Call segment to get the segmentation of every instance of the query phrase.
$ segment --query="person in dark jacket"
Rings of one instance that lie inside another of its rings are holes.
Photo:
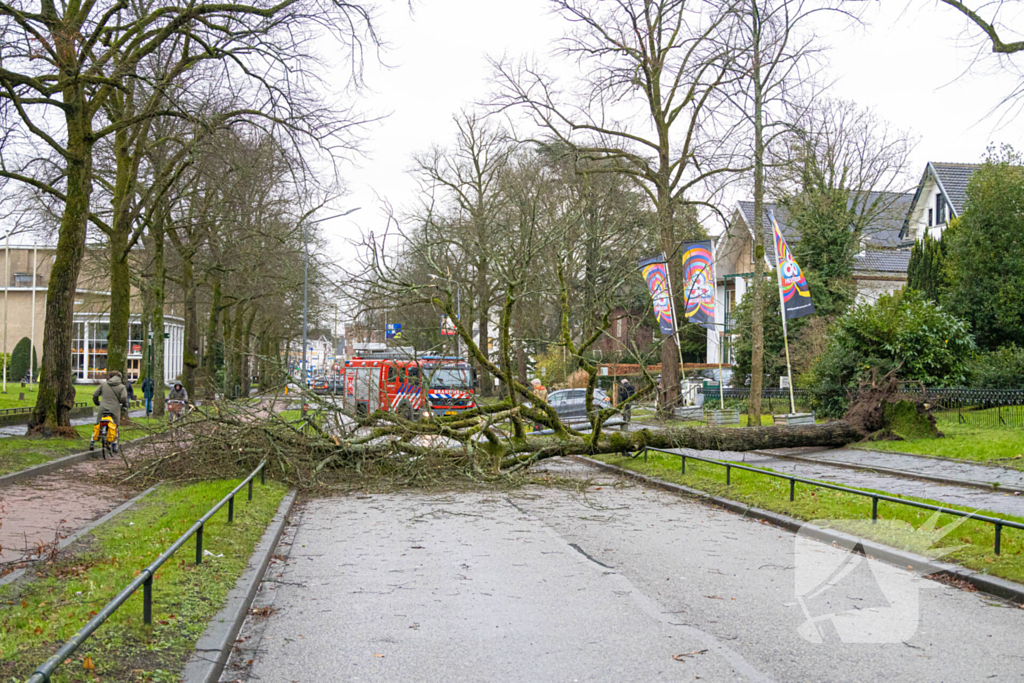
[[[142,381],[142,390],[146,406],[146,413],[147,417],[152,414],[153,408],[154,386],[154,380],[148,376]]]
[[[122,405],[127,412],[128,406],[128,392],[122,381],[121,373],[115,370],[108,372],[106,380],[102,381],[93,394],[93,402],[100,408],[97,412],[97,419],[90,445],[90,451],[94,448],[95,441],[99,439],[100,424],[103,416],[108,414],[112,416],[116,427],[120,425],[121,411]],[[117,451],[115,439],[114,450]]]
[[[631,398],[635,394],[635,390],[632,384],[625,377],[621,381],[619,391],[619,403],[620,405]],[[631,412],[632,404],[628,404],[624,410],[624,415],[627,419],[631,417]]]

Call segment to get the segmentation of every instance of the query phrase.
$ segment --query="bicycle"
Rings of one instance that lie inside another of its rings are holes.
[[[107,459],[108,452],[112,458],[118,451],[118,436],[116,423],[112,414],[108,413],[104,413],[100,420],[99,427],[99,440],[101,444],[102,454],[103,460]],[[90,450],[92,450],[92,444],[90,444]]]
[[[167,405],[169,418],[169,422],[172,424],[184,418],[191,410],[184,400],[168,400]]]

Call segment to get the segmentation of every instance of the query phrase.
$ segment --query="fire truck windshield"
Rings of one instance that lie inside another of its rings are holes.
[[[425,373],[429,378],[430,386],[434,388],[442,388],[471,389],[473,385],[470,368],[466,367],[452,366],[444,366],[437,368],[425,368]]]

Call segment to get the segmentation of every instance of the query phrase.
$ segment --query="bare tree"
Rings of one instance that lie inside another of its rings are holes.
[[[505,61],[493,63],[503,90],[495,106],[524,108],[541,131],[573,150],[581,160],[593,163],[591,172],[623,174],[634,180],[644,191],[653,208],[660,249],[670,256],[669,267],[675,287],[681,286],[680,265],[675,262],[679,244],[675,214],[680,207],[689,204],[713,206],[713,191],[709,188],[743,167],[735,154],[735,119],[724,114],[726,85],[736,80],[731,39],[732,4],[727,0],[616,0],[610,3],[593,0],[552,0],[553,8],[575,27],[561,42],[560,56],[579,62],[586,76],[572,86],[574,97],[562,96],[554,79],[525,64],[516,66]],[[662,370],[667,406],[677,401],[680,384],[678,344],[674,338],[665,340],[661,348]]]
[[[0,177],[27,184],[53,196],[64,205],[53,268],[48,288],[40,387],[31,425],[47,433],[67,428],[75,394],[71,379],[71,324],[76,287],[84,249],[87,223],[94,215],[91,205],[94,149],[97,141],[138,123],[142,114],[113,122],[102,119],[105,106],[123,90],[141,62],[181,34],[190,38],[192,45],[183,48],[183,61],[199,60],[211,51],[222,58],[232,56],[235,73],[263,87],[263,102],[256,96],[257,108],[280,101],[289,102],[290,111],[278,114],[282,124],[301,114],[307,103],[290,96],[309,72],[296,73],[292,58],[299,57],[309,35],[303,27],[318,23],[357,43],[370,17],[365,8],[337,0],[257,0],[245,3],[160,0],[138,15],[128,2],[67,3],[58,8],[51,0],[42,0],[38,12],[25,0],[0,3],[0,104],[4,108],[5,136],[22,142],[20,150],[7,145]],[[58,184],[43,182],[32,172],[37,158],[48,149],[55,155],[62,170]],[[314,131],[318,122],[306,121]]]
[[[760,426],[764,347],[764,295],[765,280],[764,209],[766,167],[772,147],[788,130],[789,112],[803,99],[811,73],[811,60],[816,51],[813,34],[807,30],[810,17],[823,6],[802,0],[741,0],[735,5],[737,58],[735,64],[741,79],[733,95],[751,130],[754,216],[753,232],[754,266],[752,278],[751,340],[752,350],[748,426]]]

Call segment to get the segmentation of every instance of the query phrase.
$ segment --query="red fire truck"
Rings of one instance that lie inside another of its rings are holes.
[[[435,415],[451,416],[475,407],[474,391],[475,383],[475,370],[465,361],[457,358],[423,357],[412,359],[404,355],[400,357],[378,357],[352,358],[345,363],[344,372],[343,409],[359,414],[369,414],[379,409],[397,413],[410,420]]]

